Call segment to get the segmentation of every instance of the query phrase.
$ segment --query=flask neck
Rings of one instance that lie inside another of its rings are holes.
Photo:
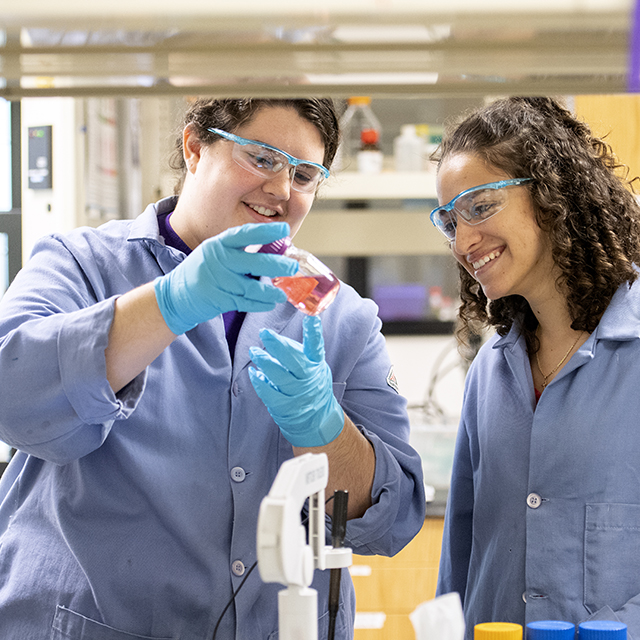
[[[269,253],[273,254],[284,255],[287,250],[291,247],[293,247],[292,241],[290,237],[286,235],[286,237],[264,245],[262,245],[258,251],[260,253]]]

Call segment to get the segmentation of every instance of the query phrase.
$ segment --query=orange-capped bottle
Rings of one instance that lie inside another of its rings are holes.
[[[362,145],[367,143],[362,136],[362,132],[367,131],[365,138],[372,136],[371,132],[375,132],[376,138],[375,143],[380,144],[382,129],[380,122],[371,108],[371,98],[367,96],[353,96],[348,99],[348,107],[340,119],[341,142],[333,164],[334,171],[359,171],[359,153],[362,149]]]

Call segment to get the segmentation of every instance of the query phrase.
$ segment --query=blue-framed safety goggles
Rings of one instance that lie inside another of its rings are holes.
[[[446,204],[435,208],[430,214],[430,218],[435,227],[451,242],[455,239],[458,215],[469,225],[477,225],[487,220],[506,207],[507,201],[507,196],[505,188],[519,185],[529,182],[533,178],[514,178],[480,185],[463,191]]]
[[[301,193],[314,193],[322,180],[328,178],[330,174],[326,168],[319,164],[299,159],[277,148],[267,144],[244,138],[217,128],[208,128],[210,132],[220,136],[234,143],[232,151],[232,157],[237,164],[253,174],[270,180],[288,166],[290,171],[291,188]]]

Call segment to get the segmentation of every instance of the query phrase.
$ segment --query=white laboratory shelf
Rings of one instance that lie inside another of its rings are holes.
[[[435,187],[435,172],[404,172],[384,171],[378,174],[370,174],[354,172],[340,172],[330,177],[322,186],[318,195],[321,200],[360,200],[383,199],[433,199],[437,198]]]
[[[189,96],[193,95],[287,97],[313,95],[345,98],[351,95],[406,98],[479,97],[491,95],[561,95],[622,93],[627,90],[628,58],[628,35],[633,26],[633,0],[451,0],[446,3],[422,0],[323,0],[322,4],[287,0],[181,0],[112,0],[106,3],[77,0],[23,0],[0,12],[0,31],[8,35],[1,41],[0,98],[60,96]]]
[[[356,2],[345,2],[341,0],[324,0],[321,12],[316,5],[301,3],[293,4],[288,0],[273,0],[268,3],[257,0],[218,0],[214,3],[204,0],[183,0],[180,4],[169,0],[139,0],[135,3],[125,0],[112,0],[108,4],[87,2],[83,0],[67,0],[61,3],[53,3],[48,0],[28,0],[13,6],[7,17],[7,21],[17,19],[51,17],[62,19],[99,19],[105,17],[118,17],[139,24],[160,23],[164,16],[168,21],[173,18],[194,19],[211,16],[222,22],[223,27],[235,26],[243,18],[247,21],[268,18],[276,24],[307,24],[337,18],[349,24],[360,24],[363,15],[372,23],[377,13],[383,16],[403,16],[416,19],[436,18],[443,19],[461,12],[473,14],[517,14],[524,11],[544,15],[592,13],[610,11],[631,11],[631,0],[521,0],[517,3],[507,0],[486,0],[482,3],[472,0],[450,0],[446,5],[410,0],[396,0],[383,4],[376,0],[360,0]]]

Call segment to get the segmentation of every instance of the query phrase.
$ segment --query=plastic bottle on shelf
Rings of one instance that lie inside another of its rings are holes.
[[[424,141],[425,165],[433,172],[435,172],[435,164],[430,159],[431,155],[436,151],[442,142],[443,132],[443,127],[436,125],[428,125]]]
[[[340,287],[340,282],[333,272],[328,267],[312,254],[305,250],[295,247],[289,237],[281,239],[257,248],[257,252],[278,254],[297,260],[299,264],[299,270],[295,275],[287,277],[277,277],[272,279],[272,283],[285,292],[290,303],[307,315],[318,315],[332,303],[336,296]],[[250,246],[247,250],[253,250]]]
[[[420,123],[415,125],[416,134],[420,141],[422,146],[421,152],[422,156],[422,171],[435,173],[435,165],[430,161],[429,131],[429,125],[424,123]]]
[[[574,640],[575,636],[575,625],[569,622],[552,620],[539,621],[531,622],[526,625],[526,640]]]
[[[394,153],[395,169],[400,172],[409,171],[421,171],[423,167],[423,163],[424,149],[423,142],[417,134],[415,125],[411,124],[406,124],[401,126],[401,133],[394,141]]]
[[[579,640],[627,640],[627,625],[623,623],[615,621],[594,620],[585,622],[579,624],[578,629],[578,636]]]
[[[489,622],[474,625],[474,640],[522,640],[523,636],[523,629],[520,624],[504,622]]]
[[[336,170],[357,171],[357,154],[361,150],[363,130],[372,130],[377,131],[377,143],[380,143],[382,132],[381,124],[371,107],[371,97],[357,96],[348,99],[348,107],[340,119],[341,140],[334,164]]]
[[[374,174],[382,172],[384,157],[379,145],[379,132],[374,129],[363,129],[361,132],[361,144],[360,149],[357,154],[357,168],[360,173]]]

